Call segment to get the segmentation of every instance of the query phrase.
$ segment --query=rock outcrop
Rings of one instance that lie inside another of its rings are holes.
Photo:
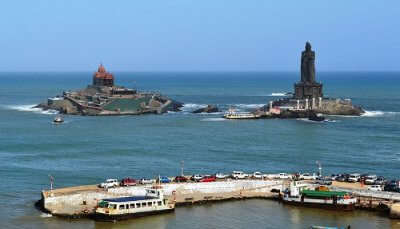
[[[209,105],[206,107],[204,107],[193,111],[192,113],[213,113],[220,112],[220,110],[218,109],[219,108],[213,105]]]

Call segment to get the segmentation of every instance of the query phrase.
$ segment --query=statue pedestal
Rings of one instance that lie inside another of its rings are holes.
[[[308,98],[309,99],[323,97],[322,88],[322,84],[318,83],[311,83],[305,82],[307,83],[301,82],[294,84],[294,89],[295,93],[294,98],[297,99],[304,99]]]

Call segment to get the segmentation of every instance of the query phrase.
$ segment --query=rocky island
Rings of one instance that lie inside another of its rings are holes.
[[[361,107],[353,105],[350,99],[326,98],[323,94],[323,83],[316,82],[315,71],[315,52],[312,51],[311,44],[307,42],[301,56],[301,81],[294,84],[294,92],[292,97],[272,101],[267,105],[255,111],[255,113],[265,118],[306,118],[315,117],[316,114],[335,115],[344,115],[359,116],[366,112]]]
[[[152,93],[140,92],[136,90],[114,85],[114,75],[108,72],[101,63],[96,73],[94,73],[92,85],[89,85],[84,89],[76,91],[64,91],[63,94],[49,99],[44,103],[37,105],[36,108],[41,108],[45,110],[56,110],[63,114],[80,115],[134,115],[152,113],[160,114],[169,111],[178,111],[184,104],[157,93]]]

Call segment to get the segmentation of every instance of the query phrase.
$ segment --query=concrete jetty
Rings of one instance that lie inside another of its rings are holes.
[[[272,191],[273,189],[283,191],[289,186],[291,179],[241,179],[239,180],[229,179],[212,182],[190,182],[140,185],[125,187],[118,187],[106,189],[98,187],[98,185],[90,185],[62,188],[50,190],[43,190],[41,194],[42,198],[38,203],[41,209],[53,215],[71,218],[87,217],[94,213],[96,207],[101,199],[139,195],[145,195],[145,188],[150,188],[156,186],[163,189],[165,195],[171,200],[175,201],[176,205],[184,205],[224,200],[254,198],[279,199],[279,193]],[[350,193],[358,199],[356,208],[360,209],[387,212],[388,216],[395,218],[400,218],[400,193],[395,193],[379,191],[371,191],[359,183],[352,183],[338,182],[334,181],[329,187],[330,190],[343,191]],[[304,181],[313,186],[313,181]]]
[[[177,205],[192,204],[201,202],[227,200],[230,199],[255,198],[270,198],[279,195],[270,191],[273,189],[281,190],[284,183],[282,180],[229,180],[213,182],[185,183],[176,183],[160,184],[166,196],[175,200]],[[81,186],[42,191],[42,198],[40,201],[41,208],[54,215],[68,217],[84,217],[93,213],[98,203],[101,199],[117,197],[123,197],[135,195],[145,195],[145,189],[154,185],[141,185],[125,187],[118,187],[106,189],[100,188],[96,185],[87,185]]]

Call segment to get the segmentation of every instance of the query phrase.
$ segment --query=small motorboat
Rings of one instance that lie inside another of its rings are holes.
[[[321,115],[319,115],[313,112],[309,112],[308,116],[308,120],[317,122],[321,122],[325,120],[325,117]]]
[[[64,122],[64,118],[63,120],[62,116],[57,116],[53,119],[53,123],[58,124],[63,123]]]

